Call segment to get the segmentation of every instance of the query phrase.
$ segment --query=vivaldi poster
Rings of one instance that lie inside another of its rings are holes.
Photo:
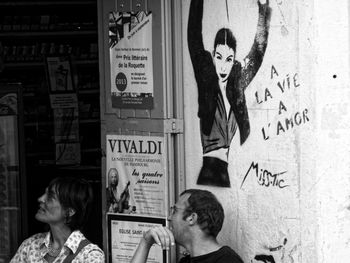
[[[109,37],[110,59],[111,81],[111,99],[113,108],[149,109],[153,108],[153,72],[152,49],[152,12],[140,11],[142,12],[111,12],[109,16]]]
[[[107,135],[106,142],[107,161],[106,162],[106,210],[110,213],[136,214],[140,215],[166,216],[166,210],[167,185],[166,164],[164,160],[164,137],[148,136],[112,135]]]

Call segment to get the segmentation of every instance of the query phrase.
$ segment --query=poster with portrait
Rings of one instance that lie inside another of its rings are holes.
[[[108,221],[108,229],[109,263],[128,263],[130,262],[137,247],[144,233],[153,227],[160,226],[165,226],[166,222],[165,218],[151,217],[128,216],[122,215],[110,214],[107,219]],[[151,263],[166,263],[166,252],[158,245],[154,244],[151,248],[146,262]]]
[[[111,99],[113,108],[149,109],[153,108],[153,69],[152,46],[152,12],[141,11],[139,12],[111,12],[109,15],[109,38],[110,60],[111,86]]]
[[[107,212],[112,213],[134,214],[143,215],[166,216],[167,184],[166,163],[164,159],[165,150],[164,148],[164,137],[150,136],[110,135],[106,136],[106,151],[107,155],[106,168],[106,190]]]

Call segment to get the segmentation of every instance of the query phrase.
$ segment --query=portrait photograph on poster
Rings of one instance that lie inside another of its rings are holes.
[[[116,135],[110,134],[106,136],[106,209],[108,213],[115,213],[145,215],[158,216],[166,216],[166,206],[165,202],[167,194],[167,181],[164,142],[164,137],[150,136]]]
[[[108,228],[108,245],[109,263],[126,263],[130,262],[144,233],[151,228],[157,226],[166,226],[166,219],[157,217],[145,217],[115,214],[107,214]],[[166,263],[166,257],[167,259],[166,251],[154,243],[150,250],[147,262],[158,263]]]

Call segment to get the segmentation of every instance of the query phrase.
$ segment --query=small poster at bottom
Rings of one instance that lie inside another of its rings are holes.
[[[117,214],[108,214],[108,241],[109,263],[129,263],[133,256],[144,233],[148,231],[151,228],[157,226],[165,226],[166,222],[166,218],[132,216],[128,216]],[[166,263],[166,252],[159,246],[155,244],[151,248],[148,256],[147,263]]]

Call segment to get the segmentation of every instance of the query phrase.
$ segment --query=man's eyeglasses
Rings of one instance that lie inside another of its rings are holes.
[[[169,215],[173,215],[179,210],[186,210],[186,208],[177,207],[176,205],[170,207]]]

